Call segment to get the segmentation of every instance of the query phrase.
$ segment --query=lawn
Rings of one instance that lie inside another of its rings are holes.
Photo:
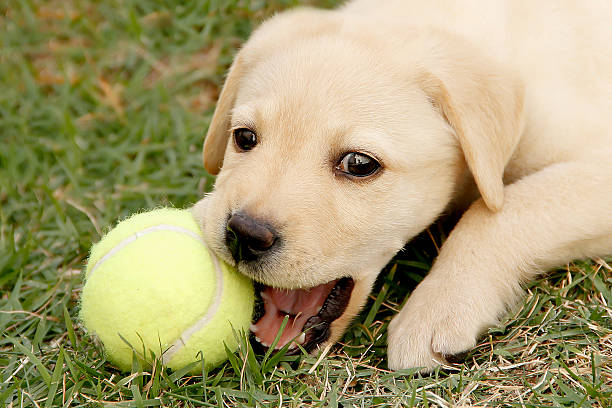
[[[82,269],[90,247],[114,222],[137,210],[163,205],[189,207],[211,188],[213,179],[205,173],[201,160],[201,146],[225,72],[237,48],[262,19],[279,10],[295,6],[299,1],[207,0],[177,2],[157,0],[60,1],[10,0],[0,5],[0,404],[10,407],[105,406],[146,407],[252,406],[263,407],[513,406],[522,407],[610,407],[612,395],[612,271],[610,259],[573,262],[528,285],[525,300],[510,312],[500,327],[490,330],[463,363],[423,376],[413,371],[389,372],[385,357],[386,327],[406,296],[427,272],[448,229],[438,223],[412,243],[383,271],[369,302],[340,343],[321,355],[295,357],[254,355],[246,343],[234,358],[215,370],[196,376],[135,365],[130,373],[117,371],[107,362],[94,338],[85,334],[77,318]],[[327,7],[337,2],[320,0],[309,3]]]

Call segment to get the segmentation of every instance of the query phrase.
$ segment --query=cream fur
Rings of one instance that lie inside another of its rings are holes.
[[[237,55],[222,92],[204,147],[205,168],[218,176],[214,191],[193,208],[213,249],[231,263],[223,238],[228,213],[240,210],[279,226],[284,245],[274,258],[241,272],[272,286],[307,287],[350,275],[357,283],[347,313],[334,323],[331,342],[337,340],[364,302],[378,273],[398,250],[450,206],[473,201],[443,247],[430,273],[412,294],[389,328],[389,367],[397,369],[421,366],[431,370],[447,356],[472,348],[483,330],[493,325],[520,293],[520,283],[545,270],[576,258],[604,255],[612,253],[612,131],[607,123],[612,115],[612,3],[603,0],[586,2],[502,0],[480,1],[355,0],[335,11],[302,9],[281,13],[260,26]],[[333,168],[339,154],[357,150],[377,156],[384,170],[370,179],[358,182],[334,175]],[[238,153],[229,137],[231,127],[253,126],[261,143],[248,153]]]

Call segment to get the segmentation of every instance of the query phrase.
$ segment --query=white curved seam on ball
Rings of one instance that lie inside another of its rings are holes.
[[[221,302],[223,291],[223,274],[220,263],[215,255],[210,250],[203,241],[200,240],[208,252],[214,264],[216,275],[216,292],[212,302],[209,307],[205,315],[194,324],[185,330],[173,344],[163,353],[162,360],[163,364],[167,365],[176,353],[182,349],[191,337],[193,335],[203,329],[215,316]]]
[[[186,234],[206,246],[202,240],[202,237],[196,233],[188,229],[174,225],[164,224],[158,224],[144,229],[133,234],[123,239],[99,260],[96,263],[93,267],[88,277],[92,275],[98,267],[100,267],[102,264],[135,240],[143,236],[153,232],[166,231],[172,231]]]

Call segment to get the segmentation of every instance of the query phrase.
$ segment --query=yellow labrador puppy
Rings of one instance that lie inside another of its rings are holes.
[[[290,318],[279,345],[299,343],[309,351],[338,339],[364,303],[381,268],[411,239],[450,207],[465,205],[467,209],[447,240],[429,274],[415,290],[389,326],[388,357],[391,369],[422,367],[428,371],[449,357],[473,348],[480,334],[495,323],[520,292],[521,283],[554,266],[577,258],[612,254],[612,3],[608,1],[446,0],[356,0],[332,11],[301,9],[281,13],[263,24],[238,53],[224,85],[204,146],[204,167],[217,177],[214,191],[194,206],[193,211],[206,232],[208,244],[223,259],[237,265],[240,272],[262,283],[265,314],[251,328],[260,343],[270,345],[286,314]]]

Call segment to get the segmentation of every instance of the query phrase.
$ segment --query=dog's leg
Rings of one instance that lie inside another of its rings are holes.
[[[497,323],[498,319],[516,299],[522,282],[551,267],[578,258],[612,253],[612,170],[606,161],[593,159],[591,163],[577,162],[555,164],[506,187],[503,209],[496,213],[490,212],[480,199],[471,206],[451,233],[430,273],[414,291],[399,314],[394,318],[389,327],[388,356],[390,369],[425,367],[428,371],[449,357],[466,351],[475,346],[478,337],[483,331]]]

